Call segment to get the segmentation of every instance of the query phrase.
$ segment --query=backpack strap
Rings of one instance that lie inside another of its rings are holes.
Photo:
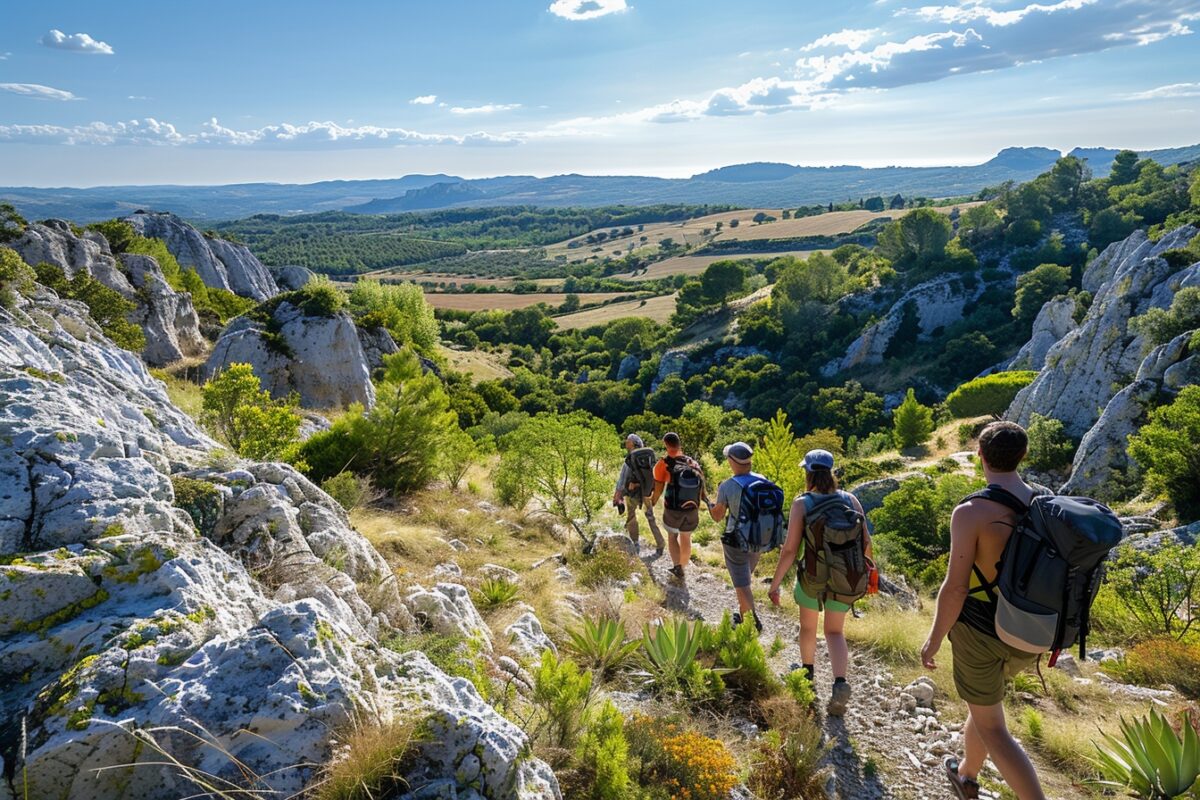
[[[1023,502],[1011,492],[995,484],[990,484],[984,489],[974,493],[964,498],[963,503],[976,499],[985,499],[1006,506],[1020,517],[1029,512],[1029,506]]]

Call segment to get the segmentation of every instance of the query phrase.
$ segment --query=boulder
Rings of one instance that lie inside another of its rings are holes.
[[[224,471],[213,468],[218,446],[173,405],[139,358],[107,342],[81,306],[41,291],[0,312],[0,553],[0,717],[27,726],[26,753],[20,764],[5,764],[28,781],[28,797],[171,800],[196,791],[177,769],[164,767],[159,748],[184,765],[244,786],[244,769],[262,777],[255,788],[288,797],[300,793],[334,752],[333,733],[361,721],[423,720],[440,733],[415,753],[412,786],[443,780],[462,797],[478,790],[498,799],[560,798],[557,782],[544,764],[529,757],[526,735],[484,702],[468,681],[447,677],[420,653],[397,654],[380,643],[397,632],[416,630],[388,566],[327,495],[286,465],[246,463]],[[466,590],[447,594],[458,609]]]
[[[630,380],[636,377],[641,367],[641,362],[639,358],[633,355],[625,355],[619,364],[616,378],[621,381]]]
[[[504,580],[513,583],[519,582],[519,577],[518,573],[511,569],[499,565],[487,563],[480,568],[480,572],[486,577],[496,580]]]
[[[902,482],[914,477],[932,480],[929,476],[922,472],[912,472],[869,481],[857,485],[849,490],[859,501],[863,508],[864,512],[868,513],[882,506],[886,497],[899,489]]]
[[[593,543],[593,549],[598,551],[607,548],[619,550],[635,557],[639,555],[639,546],[625,533],[608,530],[599,532],[596,536]]]
[[[1018,352],[1005,368],[1011,370],[1041,370],[1045,364],[1046,356],[1050,349],[1054,345],[1075,327],[1074,315],[1075,311],[1075,299],[1068,297],[1060,297],[1051,300],[1044,304],[1034,323],[1031,338]]]
[[[263,301],[277,294],[279,290],[269,270],[244,246],[206,235],[173,214],[145,212],[140,211],[124,219],[142,236],[161,239],[183,268],[194,268],[201,279],[207,286],[224,289],[247,298]]]
[[[503,631],[510,639],[514,651],[524,657],[531,660],[539,659],[546,649],[557,654],[557,649],[554,643],[545,633],[539,619],[533,612],[525,612]]]
[[[269,271],[277,286],[280,291],[293,291],[302,288],[317,276],[315,272],[303,266],[287,265],[288,266],[269,267]]]
[[[442,582],[435,585],[433,589],[426,589],[420,586],[413,586],[404,599],[404,603],[418,623],[439,634],[449,636],[459,636],[477,641],[491,651],[491,632],[476,609],[466,588],[459,584]]]
[[[308,316],[301,308],[282,298],[272,308],[264,305],[259,315],[245,315],[234,319],[222,334],[204,367],[204,378],[209,379],[234,363],[249,363],[265,389],[278,399],[297,392],[302,407],[319,409],[345,407],[352,403],[373,404],[375,396],[370,377],[370,370],[355,323],[346,312],[338,312],[330,316]],[[270,314],[265,321],[261,314]]]
[[[368,370],[373,372],[382,368],[384,356],[399,352],[399,348],[389,332],[384,328],[365,328],[359,327],[358,335]]]

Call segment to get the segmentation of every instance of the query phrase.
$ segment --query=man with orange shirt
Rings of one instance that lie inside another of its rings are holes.
[[[650,500],[650,507],[654,506],[661,497],[664,501],[663,526],[668,534],[668,546],[673,565],[670,572],[678,580],[683,580],[685,566],[689,563],[691,552],[691,534],[698,527],[700,503],[707,503],[702,469],[696,461],[682,452],[679,435],[672,432],[662,437],[667,454],[654,465],[655,488]]]

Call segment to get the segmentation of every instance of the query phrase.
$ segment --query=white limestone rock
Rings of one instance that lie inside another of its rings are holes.
[[[1075,299],[1068,297],[1059,297],[1051,300],[1044,304],[1034,323],[1030,340],[1025,344],[1006,367],[1011,370],[1041,370],[1045,364],[1046,356],[1050,349],[1074,328]]]
[[[420,586],[411,587],[403,601],[418,623],[441,635],[456,636],[477,640],[489,651],[491,650],[491,632],[474,605],[468,590],[460,584],[440,582],[431,589],[426,589]]]
[[[218,238],[210,238],[175,215],[168,213],[138,212],[124,218],[140,235],[163,240],[169,250],[183,268],[193,268],[207,286],[224,289],[258,301],[263,301],[277,294],[279,290],[269,270],[243,245],[237,245]]]
[[[360,403],[370,407],[376,397],[370,378],[370,370],[355,324],[348,314],[340,312],[328,317],[311,317],[290,302],[283,299],[271,313],[276,332],[268,333],[266,324],[248,316],[237,317],[223,332],[204,368],[205,377],[210,378],[234,363],[249,363],[265,389],[276,397],[285,397],[294,391],[299,395],[301,405],[308,408],[335,408]]]
[[[277,286],[280,291],[293,291],[302,288],[316,277],[316,273],[303,266],[288,265],[277,267],[269,267],[269,271]]]
[[[547,650],[557,654],[557,649],[554,643],[544,631],[540,621],[532,611],[523,614],[505,629],[505,635],[509,637],[514,650],[525,658],[532,660],[540,659],[542,653]]]

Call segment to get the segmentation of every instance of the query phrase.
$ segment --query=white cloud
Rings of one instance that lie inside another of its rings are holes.
[[[72,145],[150,145],[173,146],[274,147],[308,149],[394,147],[409,145],[507,146],[517,145],[530,136],[522,133],[493,134],[481,131],[462,135],[426,133],[406,129],[375,126],[345,126],[332,122],[312,122],[296,125],[286,123],[242,130],[225,126],[214,118],[203,124],[198,132],[184,133],[172,124],[150,118],[113,123],[96,122],[74,126],[36,125],[0,125],[0,141]]]
[[[149,101],[154,99],[148,96],[138,95],[128,95],[126,100],[135,101]]]
[[[472,115],[489,114],[513,110],[521,107],[521,104],[497,104],[489,103],[484,105],[469,107],[454,107],[450,108],[451,113],[459,115]]]
[[[41,44],[52,49],[58,49],[87,54],[113,55],[114,51],[110,44],[94,39],[87,33],[66,34],[56,29],[52,29],[41,38]]]
[[[803,53],[819,49],[836,47],[857,50],[861,48],[879,33],[879,29],[844,29],[838,32],[825,35],[800,49]]]
[[[575,21],[591,20],[611,14],[624,12],[629,9],[626,0],[555,0],[548,9],[548,11],[564,19]]]
[[[0,90],[18,95],[40,99],[67,101],[82,99],[68,91],[38,84],[18,83],[0,83]]]
[[[1148,100],[1174,98],[1181,98],[1200,97],[1200,83],[1178,83],[1156,87],[1152,89],[1127,95],[1127,99],[1136,100]]]
[[[0,61],[2,61],[6,60],[12,55],[11,52],[2,52],[4,53],[0,53]]]
[[[431,105],[435,103],[437,99],[437,95],[432,94],[414,97],[408,102],[413,105]]]

